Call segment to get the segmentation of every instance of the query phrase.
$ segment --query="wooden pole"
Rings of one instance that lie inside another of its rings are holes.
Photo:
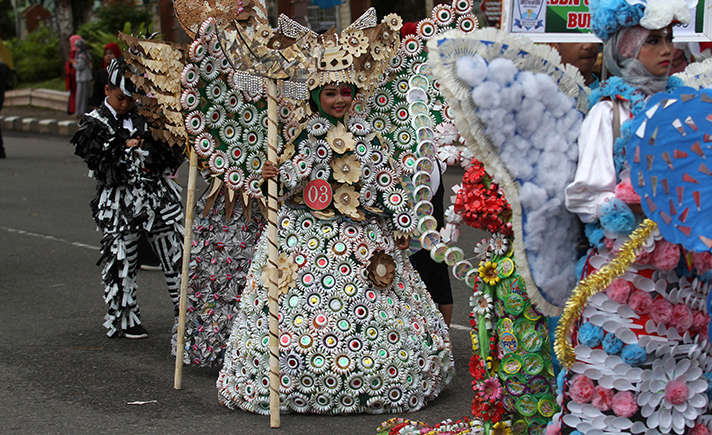
[[[278,318],[279,314],[278,299],[278,257],[277,210],[278,205],[277,196],[277,184],[275,179],[268,179],[268,252],[269,258],[268,262],[269,280],[268,284],[269,300],[269,342],[270,356],[269,360],[270,370],[270,428],[280,428],[280,405],[279,388],[280,384],[279,373],[279,329]],[[277,87],[275,79],[267,79],[268,83],[267,95],[268,105],[268,152],[267,157],[269,161],[277,163]]]
[[[190,150],[190,163],[185,211],[186,211],[183,249],[181,282],[179,306],[179,316],[176,335],[176,358],[174,378],[174,389],[182,389],[182,376],[185,336],[187,294],[189,266],[191,254],[192,238],[192,228],[194,215],[195,191],[197,172],[197,152]]]

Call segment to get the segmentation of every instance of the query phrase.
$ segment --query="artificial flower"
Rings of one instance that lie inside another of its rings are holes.
[[[654,361],[651,369],[643,371],[637,403],[641,406],[641,416],[647,420],[648,427],[666,433],[674,432],[678,434],[684,434],[686,426],[690,427],[694,426],[696,419],[705,412],[708,401],[705,395],[708,385],[697,360],[683,359],[676,361],[673,356],[669,355]]]
[[[278,277],[278,289],[281,294],[286,294],[290,288],[294,287],[298,266],[289,255],[283,253],[279,256],[277,269]],[[263,283],[269,283],[269,265],[265,264],[262,269],[261,279]]]
[[[474,387],[475,382],[478,382],[484,379],[486,373],[486,369],[484,360],[478,355],[473,355],[470,360],[469,365],[469,370],[471,375],[474,379],[473,386]]]
[[[512,435],[513,431],[512,433],[511,424],[507,421],[502,421],[495,423],[495,424],[492,428],[490,435]]]
[[[340,183],[353,184],[359,181],[361,171],[360,164],[355,155],[348,154],[334,160],[331,164],[334,179]]]
[[[494,252],[496,254],[500,256],[504,255],[508,251],[509,247],[509,243],[505,236],[501,234],[495,234],[492,238],[490,242],[490,246]]]
[[[377,250],[372,255],[367,268],[368,274],[368,278],[376,288],[385,288],[390,286],[395,276],[395,263],[392,257],[383,250]]]
[[[345,48],[347,52],[351,54],[355,57],[361,56],[362,54],[366,53],[368,49],[369,39],[364,35],[362,30],[357,29],[344,33],[343,36],[342,44]]]
[[[267,24],[260,24],[255,30],[255,40],[259,42],[263,45],[266,45],[272,37],[274,33],[272,27]]]
[[[487,293],[479,291],[473,293],[470,299],[470,304],[473,313],[482,316],[488,315],[492,312],[493,304],[492,296]]]
[[[334,152],[341,154],[345,153],[347,151],[353,151],[355,143],[352,133],[346,129],[346,127],[340,122],[336,127],[330,128],[326,136],[326,140]]]
[[[333,201],[336,208],[344,215],[350,217],[358,217],[357,208],[359,205],[359,193],[355,191],[354,186],[342,185],[334,192]]]
[[[481,261],[487,260],[489,257],[489,251],[490,245],[488,239],[483,239],[477,243],[474,249],[475,254],[477,259]]]
[[[502,385],[497,377],[490,377],[480,382],[478,385],[477,395],[484,401],[492,404],[500,400],[502,396]]]
[[[497,273],[497,263],[490,261],[484,262],[484,261],[480,263],[478,270],[480,278],[486,283],[492,286],[496,285],[501,280]]]

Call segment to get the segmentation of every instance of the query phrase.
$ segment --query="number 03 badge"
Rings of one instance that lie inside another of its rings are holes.
[[[329,206],[332,200],[332,189],[328,182],[322,179],[313,179],[306,187],[304,193],[304,199],[307,206],[314,210],[322,210]]]

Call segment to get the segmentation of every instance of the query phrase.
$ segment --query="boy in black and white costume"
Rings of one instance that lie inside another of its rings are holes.
[[[102,276],[105,286],[105,301],[109,307],[104,323],[109,337],[144,338],[149,334],[141,324],[136,298],[137,288],[135,280],[138,239],[144,232],[160,260],[173,304],[178,305],[180,284],[180,261],[182,253],[183,214],[180,199],[180,187],[166,176],[174,173],[184,160],[182,148],[157,141],[150,134],[148,121],[134,107],[135,85],[126,77],[127,65],[123,59],[114,59],[108,69],[109,83],[105,88],[106,98],[100,107],[84,116],[80,123],[81,128],[71,139],[76,154],[84,159],[90,170],[90,176],[97,180],[97,193],[91,204],[94,219],[103,234],[99,264],[103,264]]]

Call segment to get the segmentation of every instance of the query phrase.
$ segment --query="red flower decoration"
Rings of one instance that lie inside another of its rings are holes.
[[[506,236],[512,234],[511,217],[511,208],[499,186],[487,175],[481,162],[473,158],[472,165],[464,175],[462,189],[457,195],[454,207],[455,211],[463,216],[463,220],[470,226],[495,233],[501,233]]]
[[[494,423],[501,421],[502,417],[505,413],[503,405],[501,401],[491,404],[482,400],[481,398],[476,396],[473,400],[471,407],[473,416],[481,419],[486,422],[490,421]]]
[[[469,369],[470,373],[474,379],[473,384],[473,388],[476,388],[476,382],[483,380],[485,378],[486,370],[484,362],[479,355],[473,355],[470,360]]]

